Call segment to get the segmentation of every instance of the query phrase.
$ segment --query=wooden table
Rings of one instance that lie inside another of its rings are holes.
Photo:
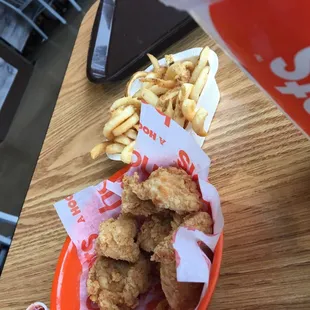
[[[220,66],[217,79],[221,93],[221,101],[204,148],[212,160],[211,181],[219,190],[226,224],[225,228],[224,253],[220,279],[210,309],[310,309],[310,143],[244,75],[235,65],[202,30],[198,29],[165,51],[171,53],[192,47],[208,45],[218,54]],[[97,6],[96,3],[86,15],[81,27],[48,132],[17,228],[0,283],[0,309],[5,310],[23,310],[33,301],[42,301],[48,304],[56,264],[66,233],[53,207],[53,203],[72,193],[106,178],[123,165],[104,158],[96,161],[90,159],[89,150],[102,139],[101,131],[107,118],[107,109],[114,100],[122,95],[126,81],[104,85],[96,85],[89,83],[85,75],[88,42]]]

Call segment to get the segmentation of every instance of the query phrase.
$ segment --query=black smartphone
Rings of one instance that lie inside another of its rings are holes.
[[[157,0],[101,0],[99,5],[92,32],[88,54],[87,67],[87,76],[90,81],[97,83],[101,83],[107,81],[120,79],[135,71],[142,65],[148,61],[146,53],[152,53],[156,54],[196,27],[197,25],[187,13],[179,11],[164,5]]]

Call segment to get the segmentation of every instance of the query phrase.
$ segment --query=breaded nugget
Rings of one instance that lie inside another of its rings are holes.
[[[137,243],[139,244],[140,248],[148,252],[153,252],[156,246],[162,241],[163,241],[166,236],[168,236],[171,230],[171,217],[164,214],[162,216],[158,215],[153,215],[145,220],[138,235]]]
[[[109,219],[101,223],[99,229],[99,235],[97,239],[96,246],[96,250],[98,255],[100,255],[118,260],[124,260],[130,262],[135,262],[139,259],[140,250],[138,245],[134,239],[137,233],[137,227],[135,219],[126,215],[122,215],[115,219]]]
[[[123,181],[123,187],[124,187],[122,195],[122,213],[131,214],[137,216],[148,216],[152,214],[157,213],[161,211],[153,204],[151,200],[143,200],[139,199],[137,195],[133,193],[132,189],[130,185],[131,182],[133,177],[124,176]]]
[[[161,283],[163,291],[170,306],[172,310],[194,310],[198,304],[201,293],[202,292],[203,284],[199,283],[179,282],[177,281],[176,272],[176,268],[175,261],[171,263],[160,263],[160,271]]]
[[[91,300],[99,305],[100,310],[121,310],[134,309],[139,303],[138,298],[140,294],[144,293],[148,290],[150,281],[149,277],[150,269],[150,262],[140,254],[138,261],[136,263],[132,264],[122,261],[117,261],[109,258],[99,257],[94,264],[89,273],[87,283],[87,290]]]
[[[131,177],[127,177],[127,184],[138,197],[140,200],[147,200],[151,199],[155,206],[162,209],[169,209],[181,214],[197,211],[202,208],[202,202],[200,198],[200,193],[195,182],[191,178],[184,170],[173,167],[166,168],[160,168],[153,172],[146,181],[139,183],[137,174]]]
[[[211,234],[213,230],[213,222],[211,216],[206,212],[195,212],[197,213],[190,214],[184,217],[183,223],[179,226],[193,228],[201,231],[206,234]],[[165,237],[163,241],[158,244],[154,250],[154,254],[152,255],[151,260],[158,262],[164,262],[168,263],[174,261],[175,257],[174,249],[172,245],[173,233],[174,231],[168,235],[170,236]]]

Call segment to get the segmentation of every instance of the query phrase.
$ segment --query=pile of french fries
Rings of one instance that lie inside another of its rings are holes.
[[[191,122],[192,128],[197,135],[204,137],[208,134],[204,129],[204,123],[208,113],[203,107],[197,108],[196,106],[202,91],[207,81],[210,68],[208,63],[209,51],[209,47],[205,47],[201,52],[199,57],[194,57],[184,61],[174,61],[173,55],[165,55],[166,66],[160,66],[157,58],[150,54],[148,56],[153,66],[153,71],[150,72],[142,71],[135,72],[127,84],[124,97],[115,101],[110,108],[110,120],[104,125],[103,134],[107,141],[101,143],[95,146],[91,151],[91,157],[94,159],[104,154],[120,154],[121,160],[125,163],[130,163],[135,142],[137,135],[141,105],[141,101],[145,102],[152,105],[177,122],[181,127],[186,128]],[[141,83],[141,87],[133,96],[129,96],[132,85],[138,78]]]

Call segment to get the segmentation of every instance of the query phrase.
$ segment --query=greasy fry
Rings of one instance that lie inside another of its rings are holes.
[[[195,115],[196,102],[193,100],[189,99],[185,99],[181,104],[182,110],[182,112],[187,121],[192,121]]]
[[[159,96],[167,92],[168,90],[167,88],[159,87],[158,85],[154,85],[149,88],[152,92],[158,96]]]
[[[147,89],[142,89],[141,92],[141,98],[145,100],[144,101],[154,106],[155,107],[157,105],[158,101],[158,96],[154,94],[151,90]]]
[[[134,129],[130,129],[124,134],[129,138],[135,140],[137,137],[137,133]]]
[[[169,55],[165,55],[165,58],[167,66],[170,66],[175,63],[174,62],[173,55],[172,54],[167,54]]]
[[[109,120],[105,125],[103,130],[103,134],[108,140],[112,140],[114,137],[113,133],[112,132],[115,128],[121,124],[135,113],[135,109],[131,106],[127,106],[122,112]],[[132,126],[128,128],[129,130]],[[122,134],[123,132],[119,133]]]
[[[125,147],[125,145],[117,143],[111,143],[113,144],[109,144],[106,148],[106,153],[109,154],[118,154],[122,152]]]
[[[148,73],[145,77],[146,78],[160,78],[160,74],[153,72]],[[142,88],[150,88],[153,84],[149,82],[145,82],[142,84]]]
[[[210,67],[209,69],[208,65],[207,67],[204,67],[195,83],[190,95],[189,98],[194,100],[197,102],[202,91],[207,81]]]
[[[182,61],[182,65],[191,72],[194,70],[195,66],[193,62],[188,60],[187,60],[183,62]]]
[[[139,130],[139,124],[137,124],[132,127],[135,128],[138,132]]]
[[[151,62],[153,66],[154,70],[154,72],[158,72],[160,68],[159,62],[158,61],[156,57],[151,54],[147,54],[147,55]]]
[[[173,65],[169,66],[165,74],[164,79],[167,80],[171,80],[175,79],[181,81],[188,81],[190,78],[190,72],[184,64],[180,62],[175,62]]]
[[[139,89],[133,96],[133,98],[141,98],[141,93],[142,89]]]
[[[179,101],[183,101],[189,98],[189,97],[194,85],[189,83],[186,83],[182,84],[182,85],[180,89],[179,94],[178,96],[179,100]]]
[[[139,71],[135,73],[134,73],[131,78],[126,85],[125,90],[125,96],[130,96],[130,90],[134,81],[142,77],[144,77],[148,74],[147,73],[143,71]]]
[[[167,80],[156,78],[142,78],[141,81],[145,82],[149,82],[155,84],[153,85],[158,85],[159,87],[166,88],[174,88],[176,85],[176,81],[172,80]]]
[[[109,142],[102,142],[104,143],[97,144],[90,152],[91,157],[93,160],[96,159],[100,156],[104,154],[105,154],[106,150],[106,147],[111,143]]]
[[[123,135],[117,136],[114,138],[114,142],[115,142],[125,145],[129,145],[132,141],[131,139],[124,134]]]
[[[173,117],[174,112],[173,107],[173,101],[171,98],[168,103],[167,109],[164,111],[164,114],[170,117]]]
[[[208,134],[207,133],[204,128],[204,123],[208,113],[204,108],[199,108],[194,117],[192,123],[192,127],[196,134],[200,136],[204,137]]]
[[[128,97],[124,97],[115,101],[110,108],[110,112],[112,112],[118,108],[122,106],[132,105],[133,106],[136,108],[140,108],[141,104],[140,100],[136,99],[137,98]]]
[[[185,122],[185,118],[182,112],[182,111],[179,100],[178,99],[177,97],[176,104],[176,105],[173,117],[174,121],[178,123],[181,127],[184,127]]]
[[[164,94],[160,97],[161,101],[163,101],[164,102],[169,100],[172,99],[177,96],[180,90],[180,88],[178,87],[176,88],[168,90],[165,94]]]
[[[122,113],[124,110],[126,106],[122,106],[118,108],[112,112],[111,113],[111,118],[113,118],[120,114],[122,114]]]
[[[139,122],[139,115],[136,113],[135,113],[131,116],[124,122],[113,130],[113,132],[112,132],[114,136],[118,136],[124,133],[134,126],[135,124]]]
[[[192,73],[191,80],[190,78],[190,83],[194,84],[198,78],[201,72],[206,65],[207,65],[208,61],[209,54],[210,50],[209,47],[205,47],[201,52],[199,58],[198,63],[193,72]]]
[[[128,164],[131,163],[132,154],[134,149],[135,141],[132,141],[131,143],[124,148],[121,154],[121,159],[123,162]]]

